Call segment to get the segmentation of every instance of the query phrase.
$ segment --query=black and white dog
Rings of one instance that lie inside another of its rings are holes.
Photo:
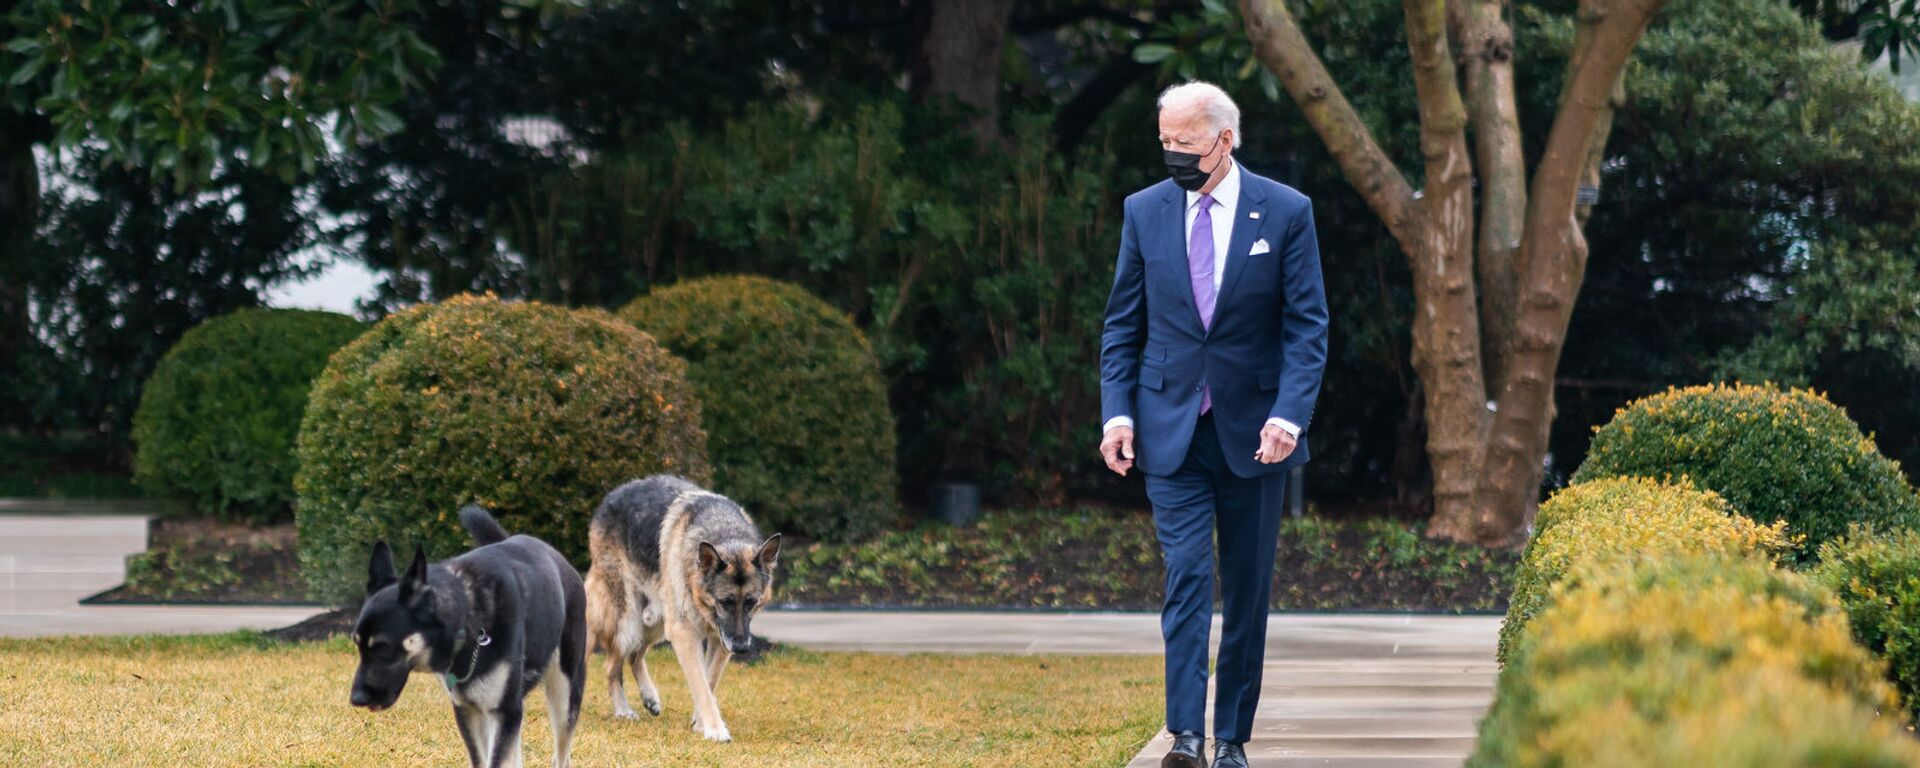
[[[419,546],[404,577],[396,577],[391,550],[383,540],[374,546],[369,569],[368,595],[352,637],[360,656],[349,701],[376,713],[394,705],[413,671],[427,671],[441,677],[452,701],[462,737],[474,768],[500,768],[521,765],[521,732],[524,699],[534,686],[543,683],[554,734],[556,768],[566,768],[584,691],[586,600],[580,575],[555,548],[529,535],[510,536],[484,509],[468,505],[458,516],[478,547],[457,557],[430,566]]]

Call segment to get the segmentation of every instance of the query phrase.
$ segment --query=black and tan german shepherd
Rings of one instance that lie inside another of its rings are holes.
[[[609,653],[608,678],[616,717],[638,717],[625,698],[622,663],[631,663],[645,708],[653,715],[661,714],[660,698],[646,666],[645,653],[663,638],[670,641],[686,677],[694,705],[693,727],[707,739],[724,742],[732,738],[720,712],[717,693],[721,675],[732,656],[751,649],[750,619],[769,601],[780,541],[778,533],[764,540],[746,512],[737,503],[676,476],[656,475],[622,485],[609,494],[596,511],[590,527],[591,567],[586,581],[589,631],[594,646]]]
[[[377,712],[393,706],[414,670],[437,675],[448,692],[472,767],[493,768],[521,765],[521,732],[524,698],[537,685],[544,685],[555,741],[554,766],[567,768],[584,692],[586,599],[579,574],[558,551],[539,539],[525,535],[510,536],[485,510],[471,505],[460,511],[460,520],[478,546],[463,555],[430,565],[419,547],[404,577],[396,576],[391,550],[383,540],[374,546],[369,568],[368,595],[351,638],[360,653],[350,697],[351,704]]]

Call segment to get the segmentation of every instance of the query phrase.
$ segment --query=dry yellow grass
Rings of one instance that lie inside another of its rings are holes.
[[[781,651],[758,666],[729,669],[722,688],[723,709],[735,741],[711,745],[689,729],[689,698],[670,650],[649,657],[667,709],[662,717],[627,722],[612,718],[598,656],[594,657],[574,755],[575,766],[904,766],[1123,765],[1159,725],[1158,657],[903,656]],[[186,638],[0,640],[0,766],[464,766],[466,762],[443,689],[433,677],[416,674],[395,708],[374,716],[346,703],[355,657],[345,641],[298,645],[275,644],[247,634]],[[551,740],[542,693],[527,699],[526,766],[551,765]]]

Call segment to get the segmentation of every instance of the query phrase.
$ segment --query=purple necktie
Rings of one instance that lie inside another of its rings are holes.
[[[1188,255],[1191,284],[1196,305],[1203,327],[1209,329],[1215,307],[1216,291],[1213,280],[1215,256],[1215,248],[1210,210],[1214,200],[1209,194],[1201,194],[1198,201],[1199,209],[1196,215],[1189,240]],[[1202,415],[1210,410],[1210,390],[1203,386],[1201,411]]]

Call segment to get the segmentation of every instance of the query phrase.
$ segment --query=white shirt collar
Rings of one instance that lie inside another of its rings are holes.
[[[1237,162],[1234,162],[1230,153],[1225,159],[1231,165],[1225,175],[1209,194],[1216,203],[1229,208],[1237,206],[1240,188],[1240,173]],[[1198,203],[1200,192],[1187,191],[1185,203],[1189,210]]]

